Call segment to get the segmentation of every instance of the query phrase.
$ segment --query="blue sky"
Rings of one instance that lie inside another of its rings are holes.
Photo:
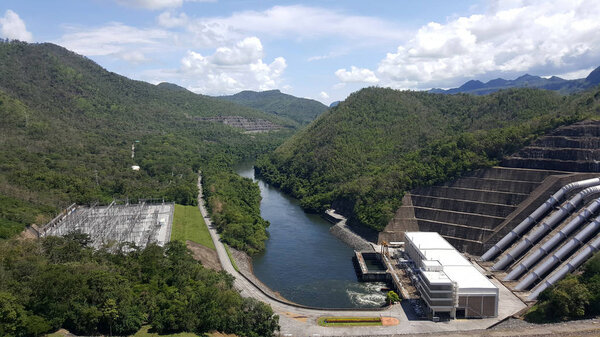
[[[0,37],[36,42],[53,42],[87,56],[107,69],[131,78],[155,83],[166,81],[178,84],[198,93],[213,95],[231,94],[243,90],[261,90],[278,89],[297,96],[313,98],[328,104],[366,86],[376,86],[418,90],[436,87],[455,87],[470,79],[488,80],[498,77],[513,78],[526,73],[543,76],[557,75],[567,78],[582,78],[600,64],[600,3],[596,0],[410,1],[326,1],[126,0],[3,0],[0,4]]]

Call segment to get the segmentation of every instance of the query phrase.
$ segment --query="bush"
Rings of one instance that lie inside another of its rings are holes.
[[[569,276],[558,282],[553,286],[546,289],[539,295],[537,304],[524,316],[527,321],[539,323],[546,322],[552,322],[583,318],[600,314],[600,267],[599,269],[600,254],[598,252],[582,266],[583,273]]]
[[[392,291],[389,291],[386,295],[386,303],[389,305],[400,302],[401,300],[396,292]]]

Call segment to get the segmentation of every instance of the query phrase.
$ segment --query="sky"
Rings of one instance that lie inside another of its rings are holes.
[[[558,76],[568,79],[585,77],[600,64],[600,0],[498,0],[348,1],[167,0],[1,0],[0,5],[0,37],[31,42],[52,42],[86,56],[108,70],[135,79],[153,83],[172,82],[197,93],[209,95],[224,95],[246,90],[259,91],[277,89],[296,96],[316,99],[326,104],[343,99],[360,88],[374,86],[416,90],[456,87],[471,79],[486,81],[499,77],[513,79],[526,73],[541,76]]]

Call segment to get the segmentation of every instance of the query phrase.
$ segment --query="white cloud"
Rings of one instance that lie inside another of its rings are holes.
[[[260,40],[255,37],[249,37],[231,46],[217,48],[214,54],[208,56],[192,51],[188,51],[186,56],[182,60],[181,69],[174,73],[164,75],[177,77],[181,82],[186,83],[189,89],[196,92],[206,94],[217,94],[234,93],[244,90],[267,90],[277,88],[280,83],[281,77],[287,65],[284,57],[277,57],[270,63],[265,63],[263,59],[263,48]]]
[[[249,37],[239,42],[233,47],[218,47],[213,57],[213,63],[220,65],[233,65],[248,64],[255,60],[262,58],[263,54],[263,48],[260,40],[256,37]]]
[[[341,82],[348,83],[376,83],[380,81],[376,76],[373,71],[363,68],[358,68],[354,66],[351,66],[351,70],[347,72],[346,68],[337,70],[335,74]]]
[[[559,74],[553,75],[564,79],[572,80],[570,79],[578,79],[585,78],[596,68],[594,67],[590,67],[592,68],[588,68]],[[551,77],[549,76],[544,76],[547,77]]]
[[[327,99],[331,97],[326,93],[327,92],[321,91],[319,95],[322,99]]]
[[[155,10],[169,8],[174,8],[181,7],[184,2],[213,2],[216,0],[115,0],[118,4],[130,7],[142,8],[144,9]]]
[[[228,41],[238,40],[250,34],[280,38],[289,38],[310,39],[337,36],[353,40],[355,45],[373,43],[377,41],[396,41],[403,37],[403,31],[399,29],[397,25],[379,18],[365,16],[351,15],[330,9],[297,5],[290,6],[276,6],[263,11],[244,11],[234,13],[228,17],[220,17],[198,18],[189,21],[187,27],[188,31],[195,35],[195,45],[206,47],[218,45]]]
[[[110,23],[105,26],[97,28],[87,29],[83,29],[79,27],[66,27],[70,31],[62,37],[57,43],[69,49],[81,54],[88,56],[113,56],[131,62],[139,62],[147,60],[144,53],[159,51],[169,45],[175,45],[176,36],[172,33],[168,31],[160,29],[145,29],[124,25],[120,23]]]
[[[169,11],[161,13],[158,17],[158,21],[159,25],[167,28],[171,28],[184,26],[188,24],[189,20],[188,16],[184,13],[180,13],[179,15],[175,15]]]
[[[514,73],[538,69],[544,73],[555,71],[571,71],[589,68],[590,64],[581,64],[586,60],[593,60],[597,63],[600,56],[600,2],[593,0],[561,0],[549,2],[538,0],[509,1],[493,1],[486,13],[453,19],[443,24],[432,22],[422,27],[405,43],[399,46],[395,52],[388,53],[379,64],[377,72],[384,83],[397,87],[423,87],[442,84],[449,79],[471,77],[491,72],[502,73]]]
[[[0,17],[0,31],[1,37],[11,39],[19,40],[29,42],[33,41],[33,37],[31,32],[27,31],[25,22],[20,18],[18,14],[13,11],[9,9],[5,13],[4,17]]]
[[[347,54],[347,51],[341,51],[337,50],[339,51],[333,51],[323,55],[318,55],[307,58],[307,61],[311,62],[314,61],[324,60],[339,57]]]
[[[161,28],[138,28],[118,23],[110,23],[101,27],[84,29],[80,27],[66,27],[67,31],[57,43],[71,50],[89,57],[110,57],[119,59],[134,65],[145,63],[146,69],[151,61],[166,57],[173,57],[181,59],[181,67],[177,69],[156,68],[144,70],[133,77],[156,83],[164,81],[175,82],[199,93],[212,94],[234,93],[243,90],[265,90],[274,89],[280,86],[282,75],[287,66],[286,61],[283,57],[274,58],[270,63],[264,60],[264,48],[258,37],[247,37],[231,43],[224,42],[220,45],[213,48],[214,52],[208,56],[204,51],[189,50],[185,52],[184,45],[188,45],[189,40],[184,34]],[[163,26],[178,25],[177,21],[186,19],[185,15],[173,15],[169,14],[162,15]]]
[[[138,51],[131,51],[129,52],[124,52],[119,55],[122,59],[128,62],[136,64],[141,63],[148,62],[149,60],[142,52]]]

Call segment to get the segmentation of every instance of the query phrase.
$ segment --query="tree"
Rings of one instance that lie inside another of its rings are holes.
[[[110,298],[111,299],[107,299],[103,306],[102,311],[102,317],[107,323],[109,327],[109,335],[112,336],[112,331],[114,323],[119,317],[119,313],[116,301],[114,299]]]
[[[386,296],[386,303],[389,305],[396,303],[401,301],[401,300],[396,292],[392,291],[389,291]]]
[[[547,301],[546,313],[556,320],[565,320],[575,318],[582,318],[585,314],[585,308],[589,303],[591,296],[589,291],[584,284],[581,284],[578,277],[570,276],[559,282],[554,286],[543,292],[540,296],[540,301]]]
[[[0,292],[0,335],[9,337],[10,336],[17,336],[23,328],[23,307],[17,303],[15,298],[11,294],[4,292]]]
[[[24,310],[23,306],[19,304],[14,296],[6,292],[0,292],[0,336],[10,337],[31,336],[38,336],[48,332],[52,329],[50,325],[44,318],[32,314]]]

